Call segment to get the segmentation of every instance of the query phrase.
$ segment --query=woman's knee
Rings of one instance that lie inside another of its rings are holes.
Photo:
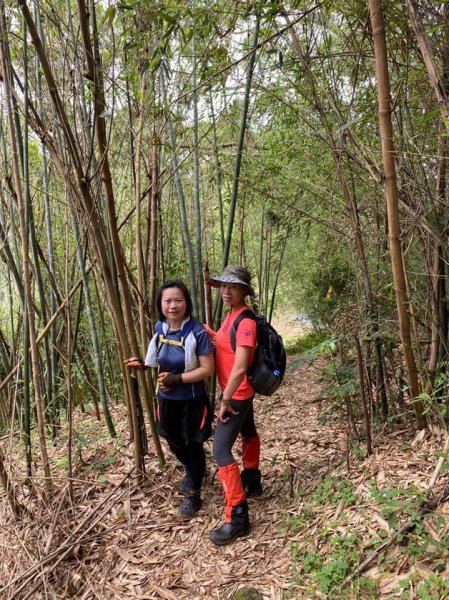
[[[234,459],[232,454],[231,449],[227,444],[222,444],[215,439],[213,445],[212,452],[214,459],[218,466],[226,466],[233,463]]]

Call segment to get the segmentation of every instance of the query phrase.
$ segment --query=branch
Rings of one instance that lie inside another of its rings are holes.
[[[430,84],[440,108],[442,116],[445,120],[449,120],[449,100],[444,83],[438,69],[433,52],[428,40],[425,36],[423,26],[419,16],[417,6],[415,0],[406,0],[407,5],[411,21],[419,46],[423,62],[427,70]]]
[[[347,582],[355,576],[364,573],[379,556],[381,554],[396,541],[398,537],[412,531],[417,525],[416,515],[415,518],[408,521],[398,530],[392,533],[381,546],[380,546],[367,557],[359,567],[357,571],[348,578]],[[437,508],[439,504],[443,502],[449,498],[449,483],[439,495],[432,499],[422,502],[417,512],[417,516],[422,519],[425,515]]]
[[[20,583],[19,587],[13,590],[15,597],[28,586],[37,574],[44,566],[47,573],[53,571],[71,551],[97,524],[111,509],[122,496],[126,492],[127,488],[122,491],[118,496],[114,497],[117,491],[131,475],[135,468],[134,466],[124,477],[119,483],[115,485],[107,496],[93,509],[88,514],[59,547],[50,554],[45,557],[4,587],[0,589],[0,595],[13,586]],[[82,529],[92,518],[112,497],[114,501],[103,510],[85,530],[79,533]],[[32,598],[34,593],[41,582],[39,581],[23,599]]]

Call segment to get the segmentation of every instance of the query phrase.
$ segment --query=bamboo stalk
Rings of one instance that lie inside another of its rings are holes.
[[[409,299],[407,294],[404,262],[401,241],[401,230],[399,217],[395,157],[395,152],[391,114],[390,84],[388,70],[388,60],[382,4],[381,0],[369,0],[369,9],[373,35],[376,77],[378,86],[377,93],[378,97],[379,119],[385,177],[385,190],[391,263],[399,321],[400,336],[406,365],[410,396],[412,400],[417,419],[417,424],[420,429],[426,427],[426,419],[424,415],[422,402],[418,399],[420,388],[415,356],[411,339],[411,324],[409,308]]]
[[[14,180],[14,184],[18,208],[22,241],[22,264],[27,313],[29,321],[31,359],[36,409],[38,422],[39,441],[45,476],[45,485],[48,492],[52,490],[52,482],[46,442],[44,410],[41,388],[41,379],[40,364],[37,345],[34,309],[30,276],[31,275],[30,252],[25,212],[25,207],[22,190],[16,140],[16,130],[12,110],[12,99],[10,77],[10,71],[8,67],[8,59],[7,42],[4,36],[0,44],[1,63],[2,67],[6,109],[7,113]],[[1,22],[1,28],[6,32],[6,24],[3,3],[0,16]]]

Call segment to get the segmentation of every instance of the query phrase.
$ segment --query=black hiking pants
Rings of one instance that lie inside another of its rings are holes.
[[[232,452],[232,448],[239,434],[245,439],[251,439],[258,436],[254,420],[253,397],[246,400],[231,400],[231,407],[239,413],[236,415],[229,413],[229,421],[225,422],[219,421],[216,427],[213,443],[213,455],[216,462],[219,467],[225,467],[235,462]]]

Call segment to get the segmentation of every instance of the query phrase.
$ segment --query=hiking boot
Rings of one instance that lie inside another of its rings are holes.
[[[250,527],[247,502],[245,501],[238,505],[231,508],[231,522],[226,522],[221,526],[213,530],[209,533],[209,537],[214,544],[221,546],[227,545],[239,537],[246,535],[249,531]]]
[[[185,518],[189,518],[193,516],[201,509],[202,503],[201,499],[201,495],[199,491],[190,491],[184,498],[178,509],[178,515]]]
[[[186,471],[186,473],[181,481],[179,488],[181,493],[181,494],[185,495],[190,493],[193,489],[193,481],[188,473]]]
[[[261,477],[261,473],[259,469],[244,469],[241,473],[241,478],[243,487],[246,497],[255,496],[259,496],[262,494]]]

